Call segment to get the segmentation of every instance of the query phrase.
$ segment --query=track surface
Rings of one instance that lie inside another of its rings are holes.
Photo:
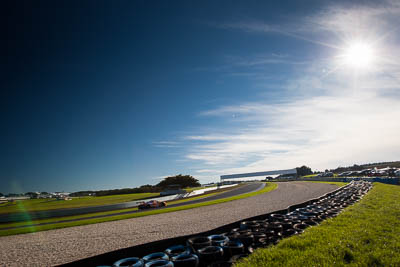
[[[227,198],[235,196],[260,190],[265,186],[265,183],[251,183],[219,194],[190,201],[169,205],[164,208],[181,206],[209,201]],[[147,210],[134,210],[132,211],[122,211],[117,213],[101,215],[96,215],[84,218],[70,219],[59,220],[55,222],[40,223],[27,226],[25,225],[0,229],[0,231],[5,231],[18,228],[33,227],[37,226],[53,224],[71,222],[90,219],[115,216],[120,215],[142,212]],[[81,210],[90,210],[91,206],[87,208],[77,209],[77,213],[71,214],[70,208],[65,214],[69,215],[61,215],[63,210],[57,210],[57,215],[51,216],[48,215],[49,218],[54,217],[75,215],[84,214]],[[99,206],[99,208],[105,207],[104,211],[109,210],[109,205],[105,206]],[[112,205],[114,210],[120,205]],[[31,217],[30,217],[31,220],[36,219]],[[163,209],[162,207],[158,209]]]
[[[250,217],[263,214],[285,208],[290,205],[296,204],[334,190],[337,186],[319,183],[293,182],[279,183],[277,189],[265,194],[215,205],[180,211],[124,220],[47,231],[13,236],[0,237],[0,266],[50,266],[70,262],[123,248],[158,240],[206,231],[230,223]]]

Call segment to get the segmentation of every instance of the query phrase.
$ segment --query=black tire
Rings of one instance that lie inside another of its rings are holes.
[[[172,262],[168,260],[154,260],[156,261],[151,261],[146,263],[144,266],[147,267],[157,266],[158,267],[162,266],[163,267],[174,267],[174,266],[173,262]]]
[[[197,267],[199,264],[199,259],[197,255],[195,254],[181,254],[171,258],[172,262],[174,263],[174,267],[183,267],[190,266]]]
[[[195,252],[199,249],[206,247],[211,245],[211,240],[209,237],[201,236],[196,236],[198,237],[193,237],[188,239],[187,242],[187,244],[190,248],[191,246],[192,251]]]
[[[144,266],[144,262],[143,260],[136,257],[132,257],[130,258],[126,258],[119,260],[112,265],[116,267],[123,266],[129,266],[138,267],[142,267]]]
[[[150,262],[161,260],[167,261],[169,260],[169,256],[166,253],[162,252],[156,252],[147,255],[142,258],[143,259],[145,263]]]

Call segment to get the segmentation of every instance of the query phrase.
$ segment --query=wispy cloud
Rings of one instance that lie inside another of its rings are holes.
[[[180,145],[180,143],[176,141],[155,141],[151,143],[153,144],[153,146],[161,148],[170,148],[179,147]]]
[[[347,38],[351,38],[357,36],[375,36],[378,34],[384,36],[386,34],[398,29],[396,22],[400,13],[400,6],[398,1],[381,1],[371,5],[361,5],[351,8],[344,8],[340,6],[332,6],[326,9],[322,12],[307,18],[305,20],[306,25],[312,25],[312,29],[315,31],[324,32],[333,32],[342,35]],[[383,33],[381,29],[385,29]]]
[[[254,67],[266,65],[276,64],[301,65],[309,63],[309,61],[297,61],[291,58],[287,55],[280,55],[272,53],[272,54],[263,55],[263,54],[259,55],[255,55],[249,58],[249,57],[243,58],[245,57],[231,56],[227,57],[227,61],[231,66],[242,67]]]
[[[267,25],[259,22],[222,23],[219,28],[264,34],[282,34],[321,45],[333,55],[329,58],[318,58],[296,61],[305,66],[284,81],[285,91],[297,96],[281,103],[272,102],[268,99],[222,106],[201,112],[201,116],[217,118],[224,122],[222,126],[199,130],[194,134],[188,134],[183,139],[188,146],[185,158],[205,167],[196,169],[205,177],[222,174],[296,167],[305,164],[317,169],[323,169],[357,163],[391,160],[398,160],[400,156],[400,76],[400,65],[396,59],[400,58],[397,24],[400,25],[400,4],[395,1],[388,1],[380,5],[342,8],[338,6],[330,7],[315,15],[300,19],[297,27]],[[360,38],[366,41],[375,41],[377,58],[373,67],[364,73],[341,68],[335,61],[335,56],[345,43]],[[269,64],[286,64],[294,61],[287,55],[265,55],[246,58],[240,57],[230,57],[232,65],[243,67],[243,72],[255,82],[260,82],[254,79],[254,67]]]
[[[193,160],[198,160],[207,165],[217,165],[219,170],[252,171],[270,169],[295,167],[305,163],[317,168],[347,164],[357,161],[366,162],[371,160],[394,159],[399,156],[400,145],[398,139],[400,132],[400,126],[397,122],[400,115],[400,103],[399,99],[365,96],[354,98],[332,97],[319,97],[308,100],[304,100],[289,104],[279,104],[274,108],[281,111],[271,116],[270,105],[265,105],[264,113],[257,108],[250,113],[243,113],[239,107],[235,112],[243,115],[253,126],[231,134],[222,134],[208,133],[198,136],[190,136],[189,139],[203,142],[192,146],[186,157]],[[223,132],[223,129],[215,129],[215,131]],[[225,110],[218,114],[223,116]],[[234,106],[229,109],[234,110]]]
[[[299,39],[307,41],[313,43],[329,47],[336,48],[334,45],[314,38],[310,37],[310,34],[314,32],[313,29],[315,29],[314,25],[310,24],[306,20],[302,20],[300,24],[297,20],[297,22],[287,23],[288,24],[273,25],[259,21],[253,21],[251,22],[245,21],[230,23],[223,23],[217,26],[220,28],[225,29],[238,30],[250,33],[262,33],[275,34],[282,35]]]
[[[215,26],[222,29],[231,30],[239,30],[251,33],[275,33],[284,34],[288,32],[288,25],[275,25],[263,23],[259,21],[240,21],[238,22],[227,22],[218,24],[214,24],[214,27]]]
[[[215,27],[228,30],[237,30],[249,33],[275,34],[288,36],[331,48],[340,49],[340,47],[334,43],[327,41],[333,37],[340,38],[346,40],[356,37],[361,37],[367,40],[374,38],[379,35],[378,41],[398,31],[400,27],[397,22],[400,11],[400,2],[395,0],[388,0],[384,1],[380,1],[370,5],[357,5],[343,7],[339,5],[332,5],[321,11],[313,15],[293,20],[289,19],[285,24],[271,24],[258,20],[246,21],[226,22],[218,24],[214,24]],[[321,34],[325,34],[325,38],[315,38],[317,33],[321,37]]]
[[[265,54],[254,54],[250,56],[226,55],[223,58],[223,62],[220,66],[206,67],[201,67],[194,69],[197,71],[208,71],[217,72],[227,76],[236,76],[247,77],[253,79],[263,80],[272,78],[271,76],[266,74],[265,69],[274,65],[299,66],[305,65],[310,63],[310,60],[306,60],[304,59],[300,60],[292,57],[293,56],[271,53],[267,53]]]

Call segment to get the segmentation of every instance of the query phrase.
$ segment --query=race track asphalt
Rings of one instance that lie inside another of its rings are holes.
[[[52,266],[71,262],[124,248],[159,240],[203,232],[231,223],[286,208],[291,205],[297,204],[320,196],[337,188],[337,186],[319,183],[295,182],[278,183],[277,189],[264,194],[214,205],[179,211],[122,220],[39,232],[34,233],[0,237],[0,266]]]
[[[31,227],[53,224],[60,223],[72,222],[82,220],[100,218],[142,212],[145,210],[122,211],[121,209],[127,208],[124,202],[119,204],[90,207],[71,209],[65,209],[49,211],[38,212],[18,215],[21,217],[26,218],[30,218],[30,220],[49,218],[69,216],[79,215],[91,213],[96,212],[100,212],[116,210],[121,210],[121,212],[110,214],[100,215],[96,215],[88,217],[83,218],[69,219],[58,220],[57,222],[50,222],[34,224],[3,228],[0,231],[5,231],[18,228]],[[199,199],[186,201],[181,203],[173,204],[163,208],[158,208],[161,209],[187,205],[191,204],[195,204],[203,202],[216,200],[235,196],[260,190],[265,186],[265,183],[250,183],[219,194],[206,197]],[[7,217],[5,216],[4,220],[11,221],[21,221],[19,220],[12,220],[13,217]]]

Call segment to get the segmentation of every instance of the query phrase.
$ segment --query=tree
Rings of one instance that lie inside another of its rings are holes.
[[[178,175],[164,178],[161,182],[156,185],[158,187],[165,188],[171,185],[178,185],[182,188],[190,187],[194,187],[201,186],[201,185],[198,181],[198,180],[193,177],[189,175],[184,175],[180,174]]]
[[[0,191],[0,197],[4,196]]]
[[[296,168],[297,172],[297,173],[299,176],[303,176],[308,175],[313,173],[311,169],[311,168],[308,167],[304,165],[300,167],[298,167]]]
[[[37,198],[38,197],[38,193],[36,192],[28,192],[23,195],[28,196],[31,198]]]

